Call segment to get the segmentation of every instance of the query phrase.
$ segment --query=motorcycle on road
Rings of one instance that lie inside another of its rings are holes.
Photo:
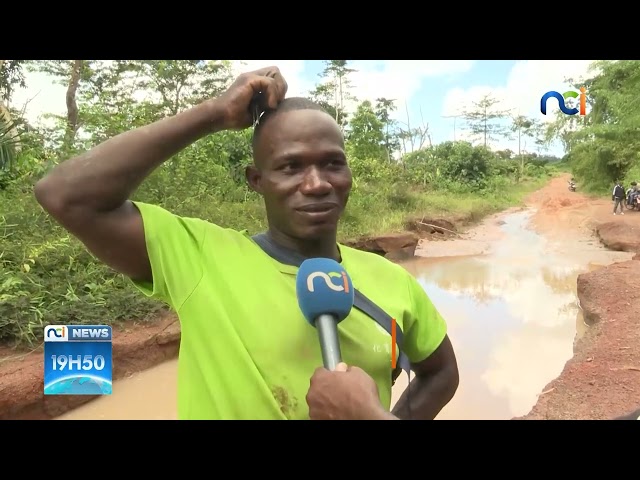
[[[628,194],[626,198],[626,200],[625,204],[627,209],[640,211],[640,194],[633,195],[629,194]]]

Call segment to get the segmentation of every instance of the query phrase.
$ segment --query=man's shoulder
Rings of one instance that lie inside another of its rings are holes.
[[[200,238],[202,242],[226,240],[243,243],[243,240],[249,240],[249,233],[245,230],[240,230],[228,227],[224,227],[208,219],[180,214],[173,212],[166,208],[159,205],[143,202],[135,201],[133,202],[142,215],[145,226],[145,230],[153,228],[159,229],[158,234],[171,235],[171,233],[185,232]]]

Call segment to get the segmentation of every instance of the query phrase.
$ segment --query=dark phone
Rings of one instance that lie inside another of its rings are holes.
[[[257,92],[253,97],[249,105],[249,111],[252,116],[253,120],[253,125],[255,126],[259,123],[259,119],[266,109],[265,103],[266,103],[262,92]]]

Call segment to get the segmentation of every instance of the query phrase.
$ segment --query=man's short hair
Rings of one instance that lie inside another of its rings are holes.
[[[276,109],[270,109],[265,111],[261,116],[258,123],[254,128],[252,140],[252,148],[255,153],[258,140],[261,132],[265,124],[272,118],[282,113],[299,110],[315,110],[327,113],[327,111],[319,104],[309,99],[302,97],[292,97],[283,99]]]

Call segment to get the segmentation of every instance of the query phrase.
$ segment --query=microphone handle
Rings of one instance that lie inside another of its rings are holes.
[[[331,371],[335,370],[337,366],[342,360],[336,319],[332,315],[324,314],[318,317],[315,323],[319,338],[324,367]]]

